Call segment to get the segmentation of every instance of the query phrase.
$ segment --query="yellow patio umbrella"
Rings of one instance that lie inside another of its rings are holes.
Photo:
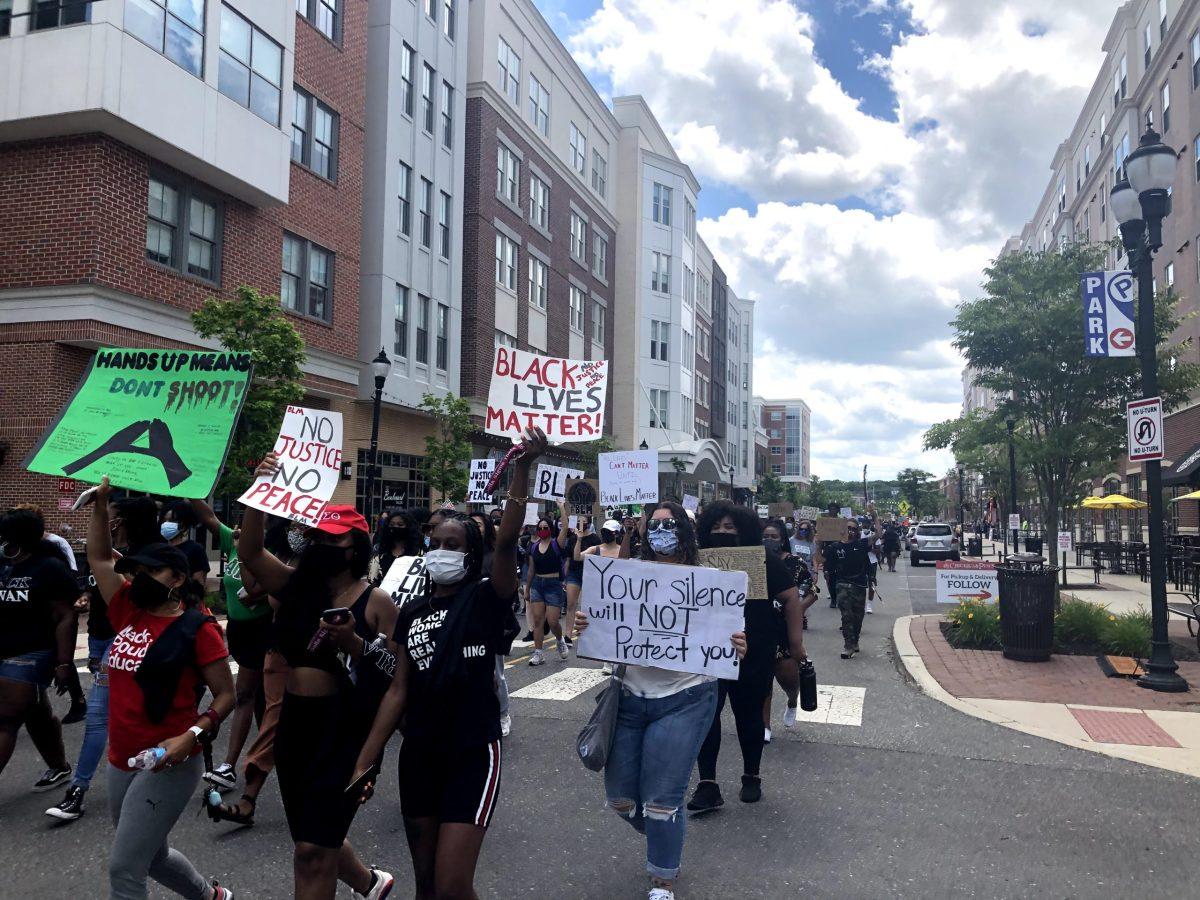
[[[1113,494],[1102,497],[1087,497],[1081,504],[1081,508],[1098,509],[1142,509],[1147,507],[1148,503],[1118,494]]]
[[[1078,508],[1092,509],[1103,508],[1101,501],[1102,498],[1094,496],[1089,496],[1084,498]]]
[[[1171,498],[1170,502],[1176,502],[1184,500],[1200,500],[1200,489],[1177,497]]]

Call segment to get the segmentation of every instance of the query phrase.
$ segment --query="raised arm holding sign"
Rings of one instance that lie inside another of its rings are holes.
[[[273,476],[258,476],[239,500],[242,504],[309,525],[316,525],[324,508],[332,496],[341,476],[342,413],[288,405],[274,449],[278,459],[278,468]]]

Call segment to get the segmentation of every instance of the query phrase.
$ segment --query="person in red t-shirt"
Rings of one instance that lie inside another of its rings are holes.
[[[169,832],[193,795],[202,775],[201,736],[213,733],[234,705],[234,687],[222,631],[203,608],[201,587],[188,577],[189,565],[183,552],[165,543],[147,544],[134,554],[113,559],[108,519],[109,484],[106,477],[97,490],[87,540],[88,558],[98,590],[108,606],[108,617],[116,634],[105,665],[109,686],[109,806],[116,830],[109,862],[110,896],[116,900],[146,898],[146,875],[182,896],[196,900],[233,900],[233,892],[203,878],[185,856],[167,846]],[[134,765],[135,756],[156,748],[161,751],[150,769]],[[206,686],[214,695],[207,712],[199,714],[199,698]]]

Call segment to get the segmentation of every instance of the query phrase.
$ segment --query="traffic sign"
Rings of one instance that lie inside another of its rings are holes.
[[[1164,440],[1162,418],[1162,398],[1155,397],[1127,403],[1127,433],[1128,457],[1130,461],[1158,460],[1164,457]]]

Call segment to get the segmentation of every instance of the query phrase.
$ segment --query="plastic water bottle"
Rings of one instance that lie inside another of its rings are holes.
[[[140,752],[134,757],[129,758],[127,764],[130,768],[140,770],[151,770],[155,768],[165,756],[166,750],[161,747],[151,747]]]

